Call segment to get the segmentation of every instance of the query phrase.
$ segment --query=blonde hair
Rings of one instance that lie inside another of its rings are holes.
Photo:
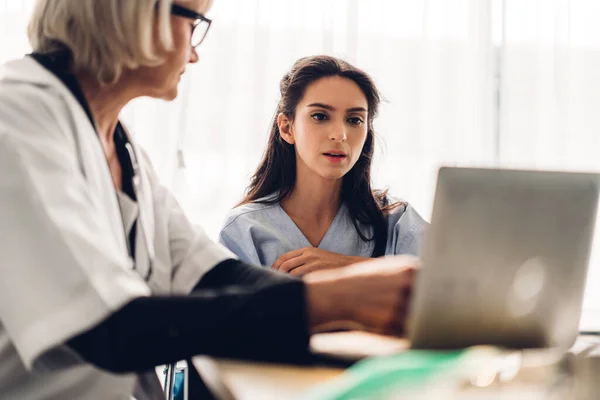
[[[94,77],[102,84],[111,84],[117,81],[125,68],[133,69],[143,66],[156,66],[164,61],[159,52],[171,50],[173,45],[170,21],[170,11],[173,0],[37,0],[28,29],[29,40],[34,52],[47,53],[67,48],[73,55],[73,68],[75,72],[84,71]],[[153,31],[157,18],[157,32]],[[159,43],[154,43],[157,36]]]

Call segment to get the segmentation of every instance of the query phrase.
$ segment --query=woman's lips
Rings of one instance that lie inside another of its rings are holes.
[[[342,152],[326,152],[322,154],[331,162],[334,163],[341,163],[347,156]]]

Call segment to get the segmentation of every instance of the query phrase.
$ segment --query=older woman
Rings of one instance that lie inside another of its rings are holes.
[[[301,280],[238,262],[229,252],[193,228],[170,193],[160,186],[146,156],[119,120],[119,112],[131,100],[144,95],[168,100],[176,98],[178,83],[188,64],[198,61],[196,49],[206,35],[211,21],[205,16],[211,1],[131,0],[38,0],[28,31],[34,53],[0,67],[0,255],[0,398],[129,398],[133,392],[136,372],[152,370],[153,366],[200,354],[275,359],[298,359],[306,356],[310,333],[333,321],[348,320],[375,331],[402,332],[413,269],[405,259],[355,266],[310,275]]]

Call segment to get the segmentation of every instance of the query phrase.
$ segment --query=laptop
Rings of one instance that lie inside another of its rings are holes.
[[[556,347],[569,348],[577,337],[597,210],[600,175],[587,173],[461,168],[443,167],[439,172],[431,224],[425,238],[421,256],[423,265],[419,272],[411,307],[409,337],[412,348],[448,349],[487,344],[516,348]]]

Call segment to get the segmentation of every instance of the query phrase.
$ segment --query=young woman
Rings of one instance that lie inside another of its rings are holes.
[[[320,269],[340,267],[367,258],[393,254],[416,254],[426,223],[408,203],[393,200],[385,191],[372,191],[370,173],[374,147],[373,123],[380,100],[379,92],[367,74],[342,60],[327,56],[316,56],[299,59],[280,82],[281,97],[271,130],[267,149],[242,202],[230,212],[220,233],[220,242],[246,262],[266,266],[299,276]]]

